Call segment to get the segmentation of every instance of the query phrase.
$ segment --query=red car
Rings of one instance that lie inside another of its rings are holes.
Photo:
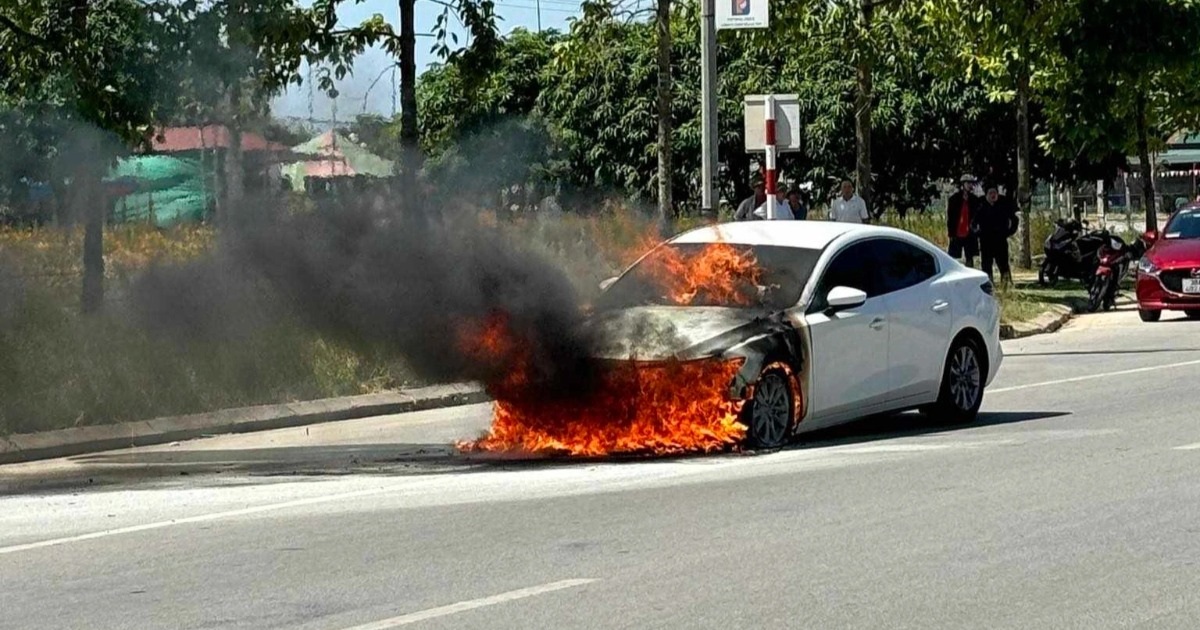
[[[1189,319],[1200,319],[1200,204],[1180,209],[1170,218],[1162,232],[1148,231],[1144,237],[1152,245],[1138,264],[1136,291],[1140,318],[1144,321],[1149,322],[1159,321],[1164,310],[1184,311]]]

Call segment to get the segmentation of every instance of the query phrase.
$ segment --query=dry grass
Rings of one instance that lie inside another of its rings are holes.
[[[24,432],[207,411],[222,408],[373,392],[403,386],[411,380],[411,372],[403,364],[380,357],[363,356],[321,337],[296,321],[281,321],[252,335],[205,342],[173,341],[134,326],[113,303],[102,316],[82,317],[77,310],[81,271],[82,238],[80,233],[45,229],[0,231],[0,434]],[[180,261],[203,254],[212,247],[214,232],[208,227],[194,226],[165,231],[139,226],[105,231],[106,284],[115,288],[156,260]]]

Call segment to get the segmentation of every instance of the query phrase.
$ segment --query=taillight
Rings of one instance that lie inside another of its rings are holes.
[[[990,296],[994,296],[994,286],[991,280],[983,283],[980,287],[982,291],[986,294]]]

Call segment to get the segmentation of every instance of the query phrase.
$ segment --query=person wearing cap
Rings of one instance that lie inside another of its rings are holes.
[[[734,215],[734,221],[745,221],[754,219],[754,211],[766,202],[765,184],[761,177],[755,176],[752,180],[753,194],[742,201],[739,205]]]
[[[1002,281],[1011,282],[1011,272],[1009,256],[1009,238],[1016,234],[1020,223],[1019,210],[1014,200],[1010,197],[1000,194],[999,187],[995,182],[989,182],[985,187],[986,193],[984,203],[980,204],[975,222],[979,239],[982,270],[988,275],[989,279],[994,281],[993,264],[999,269]]]
[[[948,253],[954,259],[963,259],[967,267],[973,267],[975,257],[980,251],[976,231],[977,227],[975,220],[979,211],[979,201],[972,192],[977,179],[969,175],[964,175],[961,179],[961,188],[949,198],[947,206],[947,231],[949,239]]]

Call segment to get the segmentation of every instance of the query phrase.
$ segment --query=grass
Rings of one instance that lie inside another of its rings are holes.
[[[79,233],[45,229],[0,231],[0,435],[208,411],[223,408],[374,392],[413,383],[411,371],[399,361],[362,354],[317,334],[299,322],[281,318],[251,332],[202,341],[157,335],[132,322],[118,301],[110,303],[102,315],[84,318],[77,310],[80,274],[77,261],[82,241]],[[211,249],[214,232],[203,225],[166,231],[145,227],[111,229],[105,235],[106,282],[112,295],[120,295],[119,287],[140,270],[159,260],[187,260]]]

